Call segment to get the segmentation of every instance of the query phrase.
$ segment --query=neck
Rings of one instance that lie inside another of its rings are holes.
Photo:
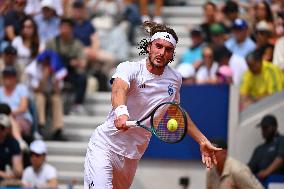
[[[159,67],[155,65],[153,65],[155,64],[151,62],[149,58],[147,58],[146,63],[147,70],[151,73],[155,75],[162,75],[164,71],[165,67],[166,66],[160,67]]]

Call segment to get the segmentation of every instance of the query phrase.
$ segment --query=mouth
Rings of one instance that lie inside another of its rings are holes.
[[[164,59],[160,57],[157,57],[155,58],[156,62],[162,64],[160,63],[164,63]]]

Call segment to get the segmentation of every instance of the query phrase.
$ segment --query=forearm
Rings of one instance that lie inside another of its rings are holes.
[[[282,157],[276,157],[273,162],[269,165],[270,166],[266,168],[267,174],[268,175],[272,174],[272,173],[278,169],[279,167],[283,166],[284,161]]]
[[[112,94],[111,98],[112,102],[112,105],[114,109],[118,106],[120,105],[124,105],[126,104],[127,96],[126,98],[128,91],[128,86],[122,79],[118,78],[116,78],[113,83],[112,90]]]
[[[12,179],[16,177],[12,174],[9,174],[3,171],[0,171],[0,178],[5,179]]]
[[[188,128],[187,132],[189,136],[190,135],[198,144],[204,143],[205,142],[209,140],[201,133],[201,132],[196,126],[193,122],[189,116],[188,114],[187,116]]]

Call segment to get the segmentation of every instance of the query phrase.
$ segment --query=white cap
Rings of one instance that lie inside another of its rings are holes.
[[[266,21],[261,21],[257,23],[256,28],[257,31],[263,31],[272,32],[273,29],[272,28]]]
[[[6,128],[10,127],[11,124],[10,121],[9,117],[5,114],[0,114],[0,125]]]
[[[41,2],[41,6],[42,8],[47,7],[51,9],[55,10],[55,8],[53,0],[42,0]]]
[[[177,71],[181,74],[182,78],[196,77],[195,76],[195,69],[193,65],[191,64],[186,63],[182,63],[177,67]]]
[[[38,154],[43,155],[41,154],[46,154],[47,152],[47,147],[44,141],[40,140],[37,140],[33,141],[30,145],[30,151],[35,153]]]

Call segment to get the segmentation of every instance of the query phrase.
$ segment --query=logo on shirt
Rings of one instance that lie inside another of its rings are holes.
[[[144,84],[142,84],[137,87],[139,88],[146,88],[146,85]]]
[[[173,85],[174,84],[170,84],[168,87],[168,92],[169,96],[172,96],[174,92]]]
[[[89,189],[90,189],[95,186],[94,185],[93,181],[92,180],[91,184],[89,184]]]

